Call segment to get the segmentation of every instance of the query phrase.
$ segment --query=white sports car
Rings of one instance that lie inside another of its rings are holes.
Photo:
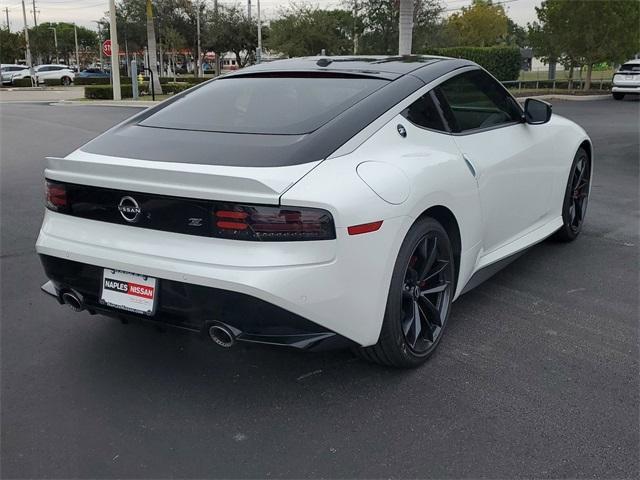
[[[503,86],[479,66],[463,59],[417,57],[321,57],[283,60],[244,69],[193,88],[114,127],[64,158],[48,158],[45,172],[47,209],[36,247],[49,280],[42,289],[75,310],[173,325],[200,332],[225,348],[241,341],[315,349],[349,345],[368,359],[384,364],[406,367],[417,366],[431,355],[443,337],[453,300],[489,276],[516,254],[552,235],[563,241],[575,240],[583,226],[592,177],[593,149],[587,133],[573,122],[553,114],[547,103],[529,99],[523,109]]]

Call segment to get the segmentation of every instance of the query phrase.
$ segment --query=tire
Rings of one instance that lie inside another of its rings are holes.
[[[357,352],[365,359],[384,365],[403,368],[412,368],[423,364],[433,353],[439,344],[445,329],[451,308],[451,304],[455,290],[455,270],[453,250],[447,233],[440,223],[430,217],[426,217],[416,222],[410,229],[401,246],[393,271],[382,328],[378,342],[374,346],[357,348]]]
[[[612,95],[615,100],[623,100],[625,96],[625,94],[624,93],[614,92],[613,91]]]
[[[69,86],[71,84],[71,80],[70,77],[64,76],[66,77],[62,77],[61,82],[62,85],[65,86]]]
[[[573,160],[565,192],[562,209],[563,226],[555,233],[553,238],[558,241],[565,242],[570,242],[575,240],[579,235],[583,226],[588,204],[588,198],[590,191],[592,164],[591,159],[584,148],[579,148]]]

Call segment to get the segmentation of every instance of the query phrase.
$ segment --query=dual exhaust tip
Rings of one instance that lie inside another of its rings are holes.
[[[61,294],[61,299],[62,303],[68,306],[72,311],[77,312],[81,312],[84,308],[84,304],[81,296],[73,291],[67,291]]]
[[[210,326],[208,332],[209,336],[213,342],[221,347],[225,348],[229,348],[234,345],[237,334],[233,330],[233,329],[226,325],[221,323],[217,323]]]
[[[212,341],[219,346],[225,348],[229,348],[234,345],[237,334],[232,328],[222,323],[215,323],[209,327],[208,334]],[[85,309],[82,297],[78,294],[72,291],[65,291],[60,298],[63,304],[67,305],[73,312],[80,312]]]

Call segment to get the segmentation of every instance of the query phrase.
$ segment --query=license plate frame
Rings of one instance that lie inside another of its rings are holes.
[[[126,312],[151,316],[155,314],[158,303],[158,288],[159,282],[157,278],[146,275],[110,268],[103,268],[99,300],[100,304]]]

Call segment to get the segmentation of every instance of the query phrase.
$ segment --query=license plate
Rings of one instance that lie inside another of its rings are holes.
[[[135,313],[141,313],[147,315],[154,315],[157,295],[157,279],[148,276],[112,269],[103,269],[102,288],[100,299],[100,303],[111,307],[120,309]]]

